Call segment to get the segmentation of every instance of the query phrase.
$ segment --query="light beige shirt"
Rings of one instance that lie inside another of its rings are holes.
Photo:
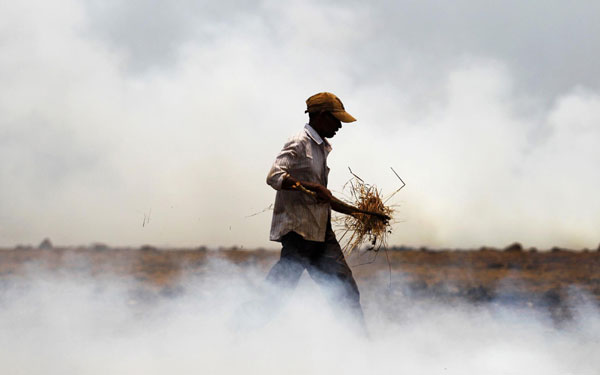
[[[276,158],[267,177],[267,183],[277,190],[274,207],[270,235],[270,241],[281,241],[281,237],[291,231],[298,233],[306,240],[324,242],[328,218],[330,214],[330,205],[326,203],[317,203],[315,198],[301,191],[289,190],[282,190],[281,188],[286,172],[297,180],[318,183],[326,187],[328,179],[329,169],[326,163],[327,157],[332,148],[328,141],[322,138],[310,125],[306,124],[304,130],[287,140],[283,148]]]

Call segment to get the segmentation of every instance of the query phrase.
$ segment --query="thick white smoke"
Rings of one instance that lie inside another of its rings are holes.
[[[44,236],[67,246],[101,241],[117,245],[268,246],[269,213],[245,219],[271,204],[275,193],[264,183],[266,172],[286,138],[299,130],[306,121],[304,99],[318,91],[328,90],[338,94],[359,122],[345,126],[332,141],[330,188],[338,191],[349,177],[347,165],[367,181],[391,193],[399,182],[387,167],[393,166],[408,183],[395,202],[401,205],[391,244],[463,247],[487,245],[502,246],[517,240],[528,246],[597,247],[600,206],[598,197],[600,153],[592,140],[598,139],[599,97],[597,5],[587,2],[538,7],[511,1],[500,6],[462,0],[447,6],[438,2],[379,2],[255,1],[242,6],[233,2],[139,2],[61,0],[46,4],[36,1],[2,2],[0,16],[0,114],[0,246],[38,243]]]
[[[265,325],[255,329],[239,329],[232,319],[242,303],[257,298],[264,272],[248,267],[241,267],[222,262],[213,262],[194,277],[181,281],[178,288],[152,288],[137,281],[87,276],[83,274],[45,276],[33,267],[28,277],[12,279],[0,288],[0,372],[7,374],[162,374],[166,373],[189,374],[326,374],[330,373],[359,374],[496,374],[593,375],[600,366],[599,351],[600,320],[597,308],[584,304],[574,310],[574,319],[558,328],[544,311],[511,308],[493,304],[477,306],[457,303],[449,304],[420,300],[402,292],[401,275],[394,274],[394,293],[386,293],[385,277],[368,285],[360,285],[371,338],[356,335],[327,304],[321,292],[310,279],[305,278],[279,314]]]

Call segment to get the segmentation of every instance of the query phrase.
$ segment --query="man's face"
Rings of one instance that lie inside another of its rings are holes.
[[[341,121],[336,118],[331,112],[325,111],[320,114],[319,119],[319,125],[320,129],[316,129],[322,137],[330,138],[334,137],[337,132],[342,126]]]

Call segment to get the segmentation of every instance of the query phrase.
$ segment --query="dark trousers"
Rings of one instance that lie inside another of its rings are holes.
[[[351,271],[345,260],[342,250],[329,223],[324,242],[308,241],[294,231],[282,236],[282,249],[280,259],[271,269],[267,277],[267,282],[281,289],[283,293],[290,293],[296,287],[305,268],[313,280],[323,287],[331,304],[348,309],[360,326],[360,330],[366,330],[363,313],[360,303],[360,296],[358,288]]]

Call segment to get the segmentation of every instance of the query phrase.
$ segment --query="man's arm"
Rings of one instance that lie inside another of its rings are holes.
[[[303,154],[301,145],[296,138],[290,138],[286,143],[276,158],[267,176],[266,183],[276,190],[286,189],[284,182],[289,170],[293,170],[299,159],[299,155]]]
[[[282,189],[289,190],[298,190],[298,184],[302,186],[308,190],[315,193],[315,197],[319,203],[331,203],[334,198],[332,194],[327,188],[320,184],[312,182],[304,181],[300,181],[290,175],[286,173],[284,176],[282,184]]]
[[[269,172],[266,180],[267,184],[277,190],[299,190],[298,184],[304,188],[312,192],[319,203],[331,203],[334,198],[330,191],[327,188],[320,184],[307,181],[301,181],[291,176],[288,172],[294,169],[295,164],[301,159],[301,155],[306,155],[301,142],[296,138],[290,138],[277,156]]]
[[[372,215],[377,217],[382,220],[387,221],[391,219],[390,217],[382,213],[363,210],[346,203],[333,196],[331,192],[327,188],[320,184],[306,181],[299,181],[287,173],[284,177],[282,184],[282,189],[289,190],[298,190],[299,185],[316,194],[314,195],[318,202],[323,203],[329,203],[334,211],[349,215],[353,215],[359,213]]]
[[[379,213],[364,211],[345,203],[334,197],[330,191],[324,186],[320,184],[307,181],[300,181],[289,174],[288,171],[291,170],[298,159],[298,155],[302,155],[303,153],[300,143],[295,139],[289,139],[277,157],[267,177],[266,182],[276,190],[298,190],[300,186],[312,192],[319,203],[329,203],[332,209],[338,212],[350,215],[358,213],[368,214],[377,216],[383,220],[391,219],[386,215]]]

